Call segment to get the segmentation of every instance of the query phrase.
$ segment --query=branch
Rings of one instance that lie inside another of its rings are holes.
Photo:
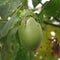
[[[58,18],[54,17],[54,18],[56,21],[60,22],[60,20]]]
[[[44,21],[45,24],[51,25],[57,27],[59,27],[60,29],[60,25],[56,25],[51,23],[51,22]]]

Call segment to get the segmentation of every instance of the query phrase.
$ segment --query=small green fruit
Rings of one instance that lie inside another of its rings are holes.
[[[30,50],[33,50],[37,48],[40,43],[42,39],[42,30],[40,24],[38,22],[37,23],[33,17],[31,17],[26,20],[22,20],[21,25],[21,27],[20,25],[18,32],[19,30],[19,35],[21,43],[23,46],[24,47]]]

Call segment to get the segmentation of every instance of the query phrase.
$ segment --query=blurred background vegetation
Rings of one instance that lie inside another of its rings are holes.
[[[43,0],[32,0],[32,3],[31,0],[0,0],[0,60],[60,60],[60,0],[48,0],[43,2]],[[27,52],[28,52],[25,48],[24,49],[22,45],[21,47],[21,44],[19,40],[18,29],[19,23],[20,25],[21,17],[21,13],[22,11],[23,12],[24,17],[23,15],[23,19],[25,16],[26,15],[26,16],[30,15],[36,19],[41,25],[43,32],[43,40],[41,42],[40,46],[35,50],[33,54],[29,54],[32,56],[29,56]],[[30,12],[24,13],[27,11],[28,10],[34,13],[35,14],[29,13]],[[23,11],[25,11],[25,12],[24,12]]]

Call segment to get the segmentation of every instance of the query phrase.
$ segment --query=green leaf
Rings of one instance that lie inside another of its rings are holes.
[[[4,24],[4,28],[3,26],[2,29],[0,31],[0,38],[1,38],[7,35],[10,29],[12,29],[17,22],[18,22],[19,18],[15,16],[17,15],[15,13],[11,18],[11,20],[7,21],[5,25]]]
[[[14,60],[28,60],[26,59],[27,57],[27,51],[22,47],[20,47],[18,52],[17,53],[16,59]]]
[[[34,7],[36,7],[41,1],[42,0],[32,0]]]
[[[44,11],[46,15],[50,17],[51,16],[56,16],[58,13],[59,9],[60,10],[59,6],[60,8],[60,0],[52,0],[50,1],[45,3],[42,8],[42,11]]]
[[[21,4],[22,2],[23,8],[27,9],[25,8],[28,8],[27,2],[28,3],[27,1],[29,0],[20,0]]]
[[[9,5],[5,4],[5,5],[0,6],[0,15],[2,18],[7,16],[8,12],[9,13],[8,9]]]
[[[4,20],[0,21],[0,29],[1,31],[3,26],[4,28],[4,24],[5,25],[7,21],[2,21]]]
[[[0,0],[0,6],[8,2],[10,0]]]
[[[18,7],[19,5],[20,7],[20,0],[9,0],[8,2],[0,6],[0,15],[2,18],[6,18],[14,12]]]
[[[8,35],[5,41],[4,43],[3,41],[3,45],[1,54],[2,56],[2,60],[15,60],[17,52],[18,52],[19,48],[19,43],[17,42],[16,33],[18,28],[17,27],[13,29],[12,29]]]

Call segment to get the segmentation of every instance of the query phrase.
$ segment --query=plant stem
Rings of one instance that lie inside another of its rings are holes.
[[[57,27],[59,27],[60,29],[60,25],[56,25],[51,23],[51,22],[44,21],[45,24],[51,25]]]
[[[34,56],[32,51],[28,51],[27,55],[27,59],[25,60],[34,60],[34,57],[32,56]]]

